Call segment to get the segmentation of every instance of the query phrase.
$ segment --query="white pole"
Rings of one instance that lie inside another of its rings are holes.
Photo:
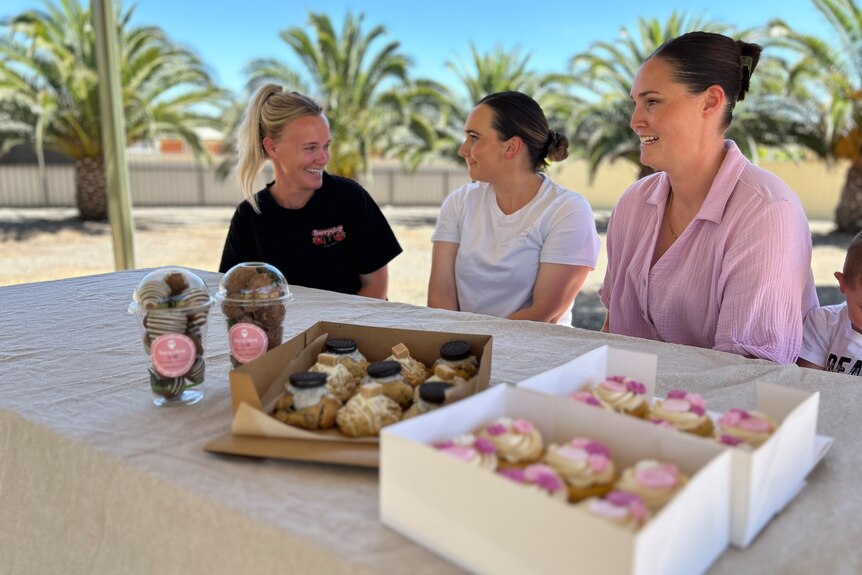
[[[98,67],[102,141],[107,180],[108,217],[112,232],[115,266],[117,270],[134,268],[134,229],[132,215],[128,170],[125,153],[126,140],[122,88],[120,81],[117,24],[111,0],[91,0],[96,41],[96,54]]]

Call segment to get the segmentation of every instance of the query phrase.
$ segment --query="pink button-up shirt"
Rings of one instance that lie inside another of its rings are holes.
[[[599,294],[610,315],[610,332],[718,350],[785,363],[795,362],[801,343],[803,317],[818,304],[811,268],[811,238],[808,222],[797,196],[779,178],[748,163],[733,141],[725,141],[726,155],[699,213],[664,255],[650,268],[671,184],[665,172],[660,172],[635,182],[622,196],[612,214],[607,233],[608,268]]]

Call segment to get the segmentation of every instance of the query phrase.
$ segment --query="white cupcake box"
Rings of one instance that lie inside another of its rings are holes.
[[[500,385],[428,414],[384,428],[381,434],[380,493],[382,523],[469,571],[483,573],[549,573],[576,570],[586,573],[619,574],[688,574],[705,572],[727,547],[730,528],[730,452],[719,445],[682,434],[676,434],[573,401],[565,401],[534,391]],[[688,484],[639,531],[635,533],[573,505],[555,500],[543,493],[464,462],[434,448],[433,444],[473,431],[503,416],[531,420],[547,442],[562,443],[580,435],[606,443],[619,471],[645,458],[676,463],[690,478]]]
[[[752,409],[768,414],[781,424],[773,436],[756,450],[750,452],[728,447],[731,454],[731,544],[740,548],[747,547],[772,518],[802,490],[807,475],[825,455],[832,443],[832,438],[816,435],[819,392],[812,393],[760,382],[756,386],[756,405]],[[651,399],[654,394],[657,356],[602,346],[571,361],[521,382],[518,387],[555,395],[568,395],[577,389],[599,383],[608,375],[624,375],[643,382]],[[658,427],[648,422],[637,421],[641,428]],[[718,443],[708,438],[694,438],[705,443]],[[671,430],[660,430],[664,433],[677,434]],[[624,419],[636,419],[621,415],[615,416]],[[709,412],[716,420],[720,414]]]

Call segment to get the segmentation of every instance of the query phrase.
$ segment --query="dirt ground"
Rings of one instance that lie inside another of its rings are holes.
[[[109,226],[105,223],[84,223],[78,220],[74,209],[0,209],[0,286],[51,280],[114,271],[112,240]],[[135,263],[138,269],[176,265],[205,270],[217,270],[223,245],[233,208],[136,208],[135,213]],[[425,306],[431,255],[431,236],[437,216],[437,208],[401,208],[385,207],[383,210],[404,250],[390,265],[390,300]],[[832,222],[811,222],[814,251],[812,266],[822,306],[842,300],[832,273],[843,266],[844,252],[851,239],[850,235],[834,233]],[[596,293],[605,272],[604,234],[607,214],[597,214],[596,222],[602,239],[602,252],[596,269],[588,278],[575,304],[574,324],[580,328],[599,329],[605,313]]]

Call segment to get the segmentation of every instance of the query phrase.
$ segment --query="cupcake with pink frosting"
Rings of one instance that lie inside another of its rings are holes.
[[[724,443],[732,445],[733,439],[739,440],[755,448],[758,447],[771,437],[778,425],[772,417],[761,412],[738,409],[731,409],[723,414],[717,421],[716,437]]]
[[[686,392],[682,390],[670,390],[664,400],[656,400],[650,411],[650,419],[660,419],[666,421],[681,431],[705,437],[711,437],[715,428],[712,420],[707,413],[704,399],[698,394]]]
[[[592,390],[598,400],[608,406],[615,412],[636,417],[643,418],[647,416],[649,409],[646,393],[646,387],[643,383],[627,377],[615,375],[607,377],[604,381],[597,385]]]
[[[482,438],[478,438],[472,434],[465,434],[446,441],[433,444],[436,449],[467,463],[489,471],[495,471],[498,463],[497,452],[496,448],[493,443],[486,439]]]
[[[649,418],[648,421],[653,424],[663,429],[671,430],[676,431],[677,429],[670,423],[667,420],[655,418]]]
[[[569,398],[582,403],[592,406],[610,410],[610,407],[599,400],[591,389],[579,389],[569,394]]]
[[[568,498],[568,490],[565,482],[552,468],[547,465],[541,464],[533,464],[523,468],[509,468],[497,470],[497,473],[507,478],[520,484],[530,486],[541,491],[551,497],[565,502]]]
[[[620,479],[615,486],[615,490],[626,491],[639,496],[652,512],[656,512],[669,501],[680,490],[684,487],[688,480],[687,476],[681,472],[675,464],[651,460],[642,460],[635,465],[623,471]]]
[[[754,448],[743,440],[739,438],[730,435],[717,433],[716,438],[717,441],[722,444],[749,452],[753,451]]]
[[[578,437],[562,445],[553,444],[549,445],[544,457],[544,462],[556,471],[565,481],[568,487],[570,502],[576,502],[591,497],[599,497],[607,493],[612,489],[615,478],[615,467],[609,451],[605,444],[590,439]]]
[[[613,491],[601,498],[595,497],[585,500],[580,506],[593,514],[604,518],[630,531],[636,531],[642,527],[649,518],[650,512],[643,500],[636,494],[623,491]]]
[[[543,440],[540,433],[530,421],[520,418],[503,417],[478,431],[477,436],[491,442],[496,448],[500,467],[522,467],[538,462],[544,450]]]

